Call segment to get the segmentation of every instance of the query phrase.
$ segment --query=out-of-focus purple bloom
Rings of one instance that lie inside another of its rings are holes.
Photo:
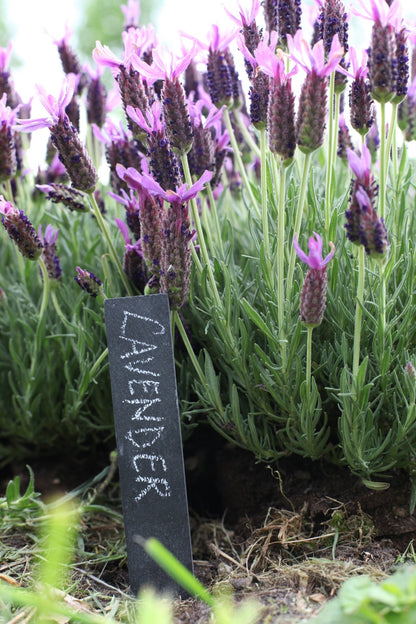
[[[301,260],[305,263],[312,269],[323,269],[329,262],[332,258],[335,252],[335,246],[331,241],[329,244],[331,251],[323,260],[322,253],[323,247],[322,238],[318,234],[314,232],[314,237],[310,237],[308,243],[309,253],[308,255],[301,249],[295,236],[293,240],[293,245],[297,254]]]
[[[17,166],[16,157],[16,153],[14,135],[12,128],[15,122],[18,110],[16,109],[12,110],[10,107],[6,106],[7,95],[5,92],[0,100],[0,180],[2,181],[10,179],[15,175]]]
[[[13,48],[12,42],[9,42],[8,46],[6,48],[2,47],[0,47],[0,72],[4,72],[8,71],[12,52],[12,46]]]
[[[241,2],[238,2],[239,17],[235,16],[234,14],[225,7],[224,8],[228,16],[239,26],[244,28],[246,26],[252,25],[255,21],[258,15],[260,7],[260,0],[251,0],[251,5],[247,8],[243,7]]]
[[[68,118],[65,110],[66,106],[70,103],[75,91],[78,79],[75,74],[68,74],[64,79],[60,93],[57,99],[51,95],[40,85],[36,87],[39,99],[50,116],[45,118],[33,119],[28,120],[22,119],[17,119],[17,125],[16,129],[28,132],[46,127],[50,128],[59,122],[63,121]]]
[[[347,150],[347,154],[349,165],[357,180],[359,184],[365,187],[369,186],[371,182],[371,155],[369,150],[366,145],[362,145],[362,155],[360,156],[355,152],[351,150]]]
[[[163,122],[161,106],[160,102],[156,100],[152,105],[150,109],[144,113],[138,108],[134,108],[131,106],[127,106],[126,111],[129,117],[141,128],[148,134],[157,133],[164,130],[164,122]]]
[[[140,2],[137,0],[128,0],[127,5],[121,5],[121,9],[124,15],[125,20],[124,24],[124,28],[127,29],[132,27],[137,29],[139,25],[140,13]]]
[[[353,14],[379,24],[384,28],[390,25],[395,29],[399,27],[402,22],[402,11],[401,0],[394,0],[390,5],[384,0],[357,0],[358,8],[354,6],[350,9]]]
[[[124,189],[121,189],[121,195],[111,192],[107,193],[114,199],[125,207],[126,211],[126,218],[127,224],[133,234],[136,241],[139,240],[141,234],[140,223],[140,203],[133,190],[131,188],[128,195]]]
[[[48,224],[45,229],[45,233],[42,235],[42,226],[40,225],[38,229],[38,236],[43,245],[42,255],[47,271],[49,279],[53,281],[60,281],[62,277],[62,272],[56,246],[56,241],[58,236],[59,230],[55,230],[52,225]]]
[[[136,55],[132,55],[131,60],[133,66],[146,80],[147,84],[153,84],[155,81],[168,79],[173,80],[179,77],[185,70],[195,55],[196,42],[191,49],[179,58],[162,46],[152,49],[152,62],[150,65],[142,60]]]
[[[288,34],[287,39],[290,57],[308,73],[313,72],[322,78],[330,75],[337,66],[344,53],[343,47],[341,45],[337,34],[333,38],[329,54],[326,59],[325,54],[324,45],[322,40],[318,41],[312,48],[306,40],[301,30],[298,30],[294,37]]]

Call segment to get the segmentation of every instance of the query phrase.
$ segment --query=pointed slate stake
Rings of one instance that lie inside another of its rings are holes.
[[[135,534],[144,538],[155,537],[193,573],[193,568],[188,509],[173,351],[170,324],[169,300],[166,294],[111,299],[105,300],[105,312],[111,383],[128,562],[131,589],[135,594],[144,585],[150,585],[157,589],[183,595],[179,587],[143,550],[134,539]]]

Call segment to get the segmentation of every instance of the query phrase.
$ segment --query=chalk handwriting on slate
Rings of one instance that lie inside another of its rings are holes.
[[[160,591],[172,591],[176,594],[184,594],[179,587],[136,543],[135,536],[155,537],[191,572],[193,567],[180,422],[176,384],[175,366],[171,332],[169,302],[167,294],[110,299],[104,301],[116,438],[130,583],[133,592],[137,592],[143,585],[150,584]]]
[[[125,441],[138,450],[152,449],[152,454],[145,452],[132,455],[132,465],[136,474],[135,481],[139,486],[139,490],[134,497],[137,502],[141,500],[151,491],[162,497],[171,497],[171,490],[167,477],[167,467],[165,459],[162,454],[158,454],[158,443],[165,428],[161,423],[164,418],[152,413],[152,407],[157,403],[162,403],[159,391],[160,382],[155,381],[154,377],[160,377],[160,373],[142,367],[152,363],[156,355],[157,345],[149,342],[140,341],[133,337],[136,331],[134,326],[136,322],[149,324],[149,335],[161,336],[167,331],[164,325],[154,319],[124,310],[123,318],[120,328],[119,339],[127,342],[126,347],[126,352],[121,354],[120,358],[126,370],[135,374],[135,378],[127,380],[127,385],[131,398],[123,400],[123,404],[132,406],[131,420],[138,423],[142,422],[148,424],[159,423],[155,426],[148,426],[130,429],[125,436]],[[138,374],[144,378],[137,378]]]

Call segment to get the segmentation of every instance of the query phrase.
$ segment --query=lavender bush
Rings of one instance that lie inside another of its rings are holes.
[[[88,71],[75,62],[64,68],[66,74],[59,97],[37,89],[48,116],[32,120],[16,92],[8,69],[9,51],[2,51],[1,141],[3,146],[0,165],[3,194],[0,206],[5,233],[0,251],[3,265],[0,357],[1,461],[31,446],[49,448],[72,439],[74,447],[112,436],[102,304],[105,297],[165,292],[169,295],[177,344],[177,364],[184,425],[206,420],[225,437],[270,463],[290,454],[344,464],[371,488],[387,488],[392,470],[405,469],[413,483],[415,472],[416,327],[413,321],[415,301],[414,160],[408,154],[414,135],[414,97],[413,28],[402,13],[399,0],[354,1],[351,10],[372,24],[367,51],[356,50],[348,42],[348,15],[339,0],[321,2],[309,24],[300,2],[266,3],[262,12],[258,0],[228,10],[222,26],[213,24],[204,41],[185,36],[179,56],[163,48],[151,26],[138,26],[128,15],[138,13],[135,1],[123,7],[126,18],[121,58],[99,41],[91,55],[97,67]],[[29,175],[24,168],[28,133],[48,127],[47,165]],[[108,96],[100,80],[103,70],[112,72],[115,90]],[[236,66],[243,64],[247,75],[241,81]],[[76,58],[68,40],[64,41],[69,58]],[[415,480],[411,504],[416,500]]]

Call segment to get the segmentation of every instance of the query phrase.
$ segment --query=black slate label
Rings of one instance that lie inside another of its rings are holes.
[[[169,303],[167,294],[110,299],[105,301],[105,313],[111,382],[128,561],[131,590],[135,593],[145,584],[160,590],[182,593],[177,584],[158,567],[134,540],[135,535],[156,538],[191,571],[193,570],[188,510],[173,350],[171,336]]]

